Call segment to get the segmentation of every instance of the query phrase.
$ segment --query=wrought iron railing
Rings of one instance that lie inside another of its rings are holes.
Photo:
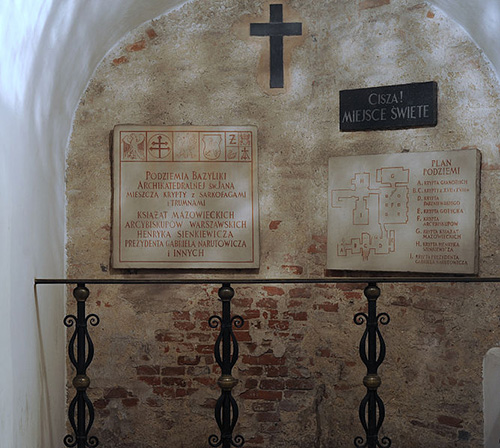
[[[99,317],[95,314],[86,315],[85,307],[89,292],[87,284],[121,284],[136,285],[141,284],[192,285],[223,284],[218,293],[222,306],[222,315],[209,317],[209,326],[214,329],[220,327],[220,332],[214,347],[215,359],[221,369],[221,375],[218,381],[221,393],[215,407],[215,420],[220,432],[220,436],[214,434],[209,437],[208,442],[211,447],[239,448],[244,445],[244,436],[233,434],[239,415],[238,406],[232,394],[232,390],[237,382],[231,372],[238,359],[238,343],[232,327],[242,328],[244,319],[239,315],[231,316],[231,300],[235,294],[231,284],[336,284],[348,283],[368,284],[364,291],[368,304],[368,313],[356,313],[353,321],[358,325],[365,325],[365,329],[360,341],[359,354],[367,369],[363,382],[367,391],[359,406],[359,418],[366,435],[354,438],[354,446],[358,448],[389,448],[392,444],[391,438],[385,436],[379,439],[379,433],[385,418],[385,406],[377,391],[382,382],[377,370],[385,359],[386,346],[378,324],[387,325],[391,319],[387,313],[378,313],[377,306],[380,290],[377,284],[386,283],[500,283],[500,278],[496,277],[485,278],[447,276],[410,277],[350,277],[303,279],[160,279],[35,279],[35,285],[50,284],[76,284],[73,295],[77,302],[77,314],[65,316],[64,323],[68,328],[75,326],[75,330],[69,342],[68,352],[70,361],[76,369],[76,375],[72,381],[77,393],[68,408],[68,419],[74,434],[69,434],[63,439],[67,448],[96,448],[99,444],[97,437],[89,435],[94,421],[94,408],[86,392],[91,382],[87,372],[94,355],[94,346],[88,330],[88,324],[95,326],[99,324]]]

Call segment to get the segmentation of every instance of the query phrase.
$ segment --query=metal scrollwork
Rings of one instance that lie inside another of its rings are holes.
[[[379,324],[384,325],[388,325],[390,322],[390,316],[386,313],[381,313],[377,316],[377,320]]]
[[[356,325],[361,325],[368,321],[368,317],[365,313],[359,312],[361,313],[357,313],[354,317],[354,321]]]
[[[384,404],[377,391],[381,384],[381,380],[377,372],[385,357],[386,351],[386,346],[378,325],[387,325],[390,321],[390,316],[386,313],[377,314],[377,300],[380,295],[380,290],[375,283],[371,283],[363,290],[368,302],[368,313],[357,313],[354,318],[354,322],[358,325],[367,324],[360,341],[359,348],[360,358],[367,368],[367,373],[363,380],[367,393],[360,403],[359,412],[360,421],[366,434],[366,438],[359,436],[354,439],[354,445],[358,448],[389,448],[393,442],[387,437],[379,438],[379,432],[385,418],[385,409]]]
[[[222,325],[222,320],[220,316],[214,315],[209,318],[208,323],[211,328],[215,329],[220,325]]]
[[[237,315],[232,317],[231,322],[234,327],[238,329],[242,328],[244,324],[244,320],[241,316]]]
[[[74,434],[67,434],[62,441],[67,448],[95,448],[100,444],[96,436],[88,437],[94,421],[95,414],[93,405],[86,392],[90,384],[90,378],[85,374],[94,356],[94,346],[88,330],[88,325],[97,326],[100,322],[99,317],[95,314],[86,315],[85,306],[90,291],[83,284],[79,284],[72,293],[77,302],[77,315],[67,315],[64,319],[64,325],[68,328],[76,326],[68,345],[68,352],[70,361],[76,370],[76,375],[73,380],[73,384],[76,390],[76,394],[68,407],[68,419]]]
[[[232,390],[238,382],[231,374],[232,369],[237,361],[239,354],[239,349],[237,340],[233,330],[233,326],[238,329],[243,327],[244,323],[244,319],[240,316],[236,315],[231,318],[230,306],[234,291],[229,284],[224,284],[219,290],[219,297],[222,303],[222,317],[216,315],[209,318],[209,325],[212,329],[220,327],[220,332],[214,346],[214,351],[215,359],[221,370],[221,375],[218,381],[218,384],[221,390],[221,394],[216,404],[214,414],[217,425],[221,433],[220,437],[214,434],[210,435],[208,439],[209,445],[213,448],[221,447],[226,448],[234,447],[241,448],[246,440],[240,435],[233,437],[233,431],[236,425],[239,415],[238,406],[232,394]]]

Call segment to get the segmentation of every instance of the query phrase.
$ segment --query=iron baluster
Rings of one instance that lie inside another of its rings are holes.
[[[357,448],[389,448],[392,443],[390,438],[384,437],[379,441],[379,432],[385,418],[385,409],[384,404],[377,391],[382,382],[378,372],[378,368],[384,360],[386,352],[386,345],[379,328],[379,323],[386,326],[390,321],[390,316],[386,313],[377,314],[377,300],[380,295],[380,290],[375,283],[370,283],[363,292],[368,301],[368,314],[358,313],[354,316],[354,321],[358,326],[366,322],[366,328],[360,341],[359,350],[361,359],[367,368],[367,373],[362,382],[368,390],[361,403],[359,409],[359,417],[366,434],[366,440],[360,436],[355,438],[354,443]]]
[[[78,283],[72,294],[77,302],[77,315],[67,315],[64,320],[65,326],[69,328],[75,325],[75,329],[69,343],[68,352],[70,361],[76,370],[76,375],[73,380],[73,385],[76,390],[76,394],[69,406],[68,413],[68,418],[74,434],[69,434],[64,437],[64,445],[69,448],[95,448],[100,444],[96,436],[88,437],[89,433],[94,421],[94,408],[86,392],[90,384],[90,379],[86,373],[87,369],[92,361],[94,354],[94,346],[88,331],[88,324],[96,327],[99,323],[99,317],[94,314],[86,315],[86,300],[90,294],[84,283]]]
[[[238,381],[232,375],[232,370],[238,358],[239,352],[238,343],[232,327],[241,328],[245,322],[241,316],[233,316],[231,319],[231,300],[234,296],[234,292],[229,283],[224,283],[218,292],[219,297],[222,303],[222,317],[215,315],[209,318],[209,324],[211,328],[217,328],[220,324],[220,332],[214,347],[214,353],[217,364],[221,367],[221,375],[217,382],[221,390],[221,394],[216,404],[215,411],[215,419],[221,433],[220,437],[214,434],[209,437],[208,441],[210,446],[214,448],[221,446],[223,448],[229,448],[232,446],[238,448],[242,447],[244,443],[244,438],[240,435],[233,437],[233,431],[237,422],[239,414],[238,406],[232,395],[232,390],[236,385]]]

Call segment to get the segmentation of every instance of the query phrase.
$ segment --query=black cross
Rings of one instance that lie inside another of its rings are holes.
[[[291,23],[283,23],[283,4],[270,4],[270,23],[250,23],[250,36],[270,36],[270,88],[284,88],[284,73],[283,50],[283,36],[298,36],[302,35],[302,23],[295,22]]]

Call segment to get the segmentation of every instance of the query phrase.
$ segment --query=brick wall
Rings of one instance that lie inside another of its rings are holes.
[[[249,40],[248,23],[267,16],[268,4],[258,0],[195,1],[141,27],[126,37],[99,65],[76,112],[68,156],[67,181],[67,276],[75,278],[210,278],[216,277],[309,278],[332,274],[325,271],[328,158],[343,155],[431,151],[478,147],[482,153],[480,248],[480,275],[495,275],[500,261],[500,221],[499,84],[488,62],[464,31],[439,11],[418,0],[366,1],[284,1],[286,18],[304,22],[304,39],[289,55],[292,69],[284,91],[270,93],[261,87],[261,61],[266,42]],[[110,267],[112,186],[109,135],[115,124],[258,125],[261,269],[238,271],[117,271]],[[233,371],[239,382],[233,392],[241,411],[236,433],[245,436],[247,448],[324,448],[352,446],[354,437],[363,434],[357,408],[366,391],[361,382],[366,371],[357,351],[363,328],[353,324],[354,313],[367,310],[360,285],[234,285],[233,313],[245,317],[245,326],[235,332],[240,343],[240,357]],[[221,313],[216,286],[92,286],[88,310],[101,316],[101,324],[91,330],[97,351],[90,370],[91,393],[98,415],[93,430],[103,445],[119,448],[206,447],[208,435],[218,432],[212,413],[220,392],[216,382],[220,374],[212,350],[218,332],[207,325],[209,316]],[[381,433],[393,438],[393,447],[482,447],[482,357],[498,340],[499,303],[494,285],[383,285],[378,309],[391,315],[390,325],[381,328],[388,346],[386,359],[380,370],[382,384],[379,391],[388,412]],[[338,131],[338,90],[432,80],[439,85],[439,124],[434,128],[344,134]]]

